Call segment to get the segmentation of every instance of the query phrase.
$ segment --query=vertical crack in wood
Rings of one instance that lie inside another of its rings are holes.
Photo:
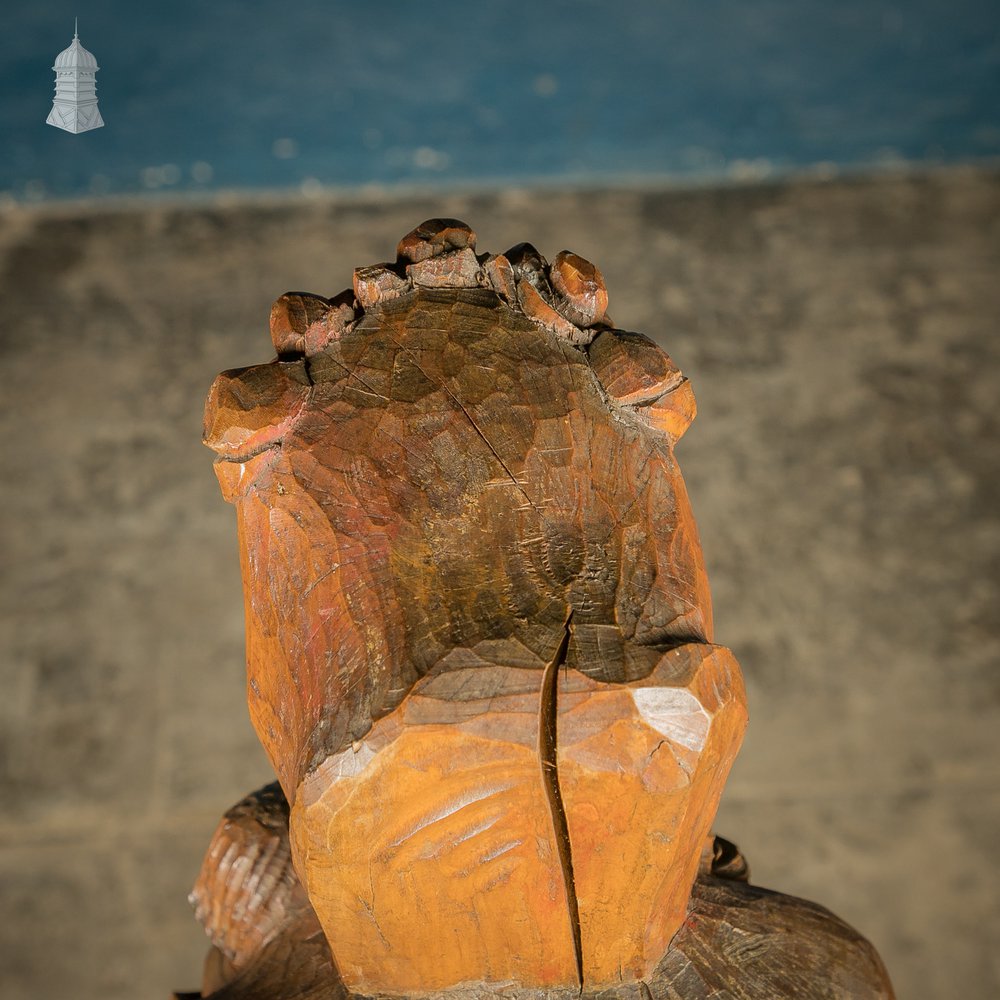
[[[542,778],[548,801],[563,874],[574,946],[579,988],[583,990],[583,964],[582,941],[578,902],[576,892],[568,824],[559,784],[557,760],[557,722],[559,669],[566,661],[570,637],[571,609],[564,625],[564,633],[553,659],[546,665],[541,689],[539,731],[539,750]]]

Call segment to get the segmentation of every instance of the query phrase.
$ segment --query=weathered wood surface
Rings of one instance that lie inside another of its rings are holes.
[[[727,649],[691,643],[667,652],[649,677],[626,684],[598,682],[552,661],[553,737],[548,752],[548,716],[543,710],[546,664],[516,667],[466,667],[422,679],[399,709],[377,723],[363,740],[328,759],[303,783],[294,809],[295,853],[313,905],[329,932],[340,970],[353,988],[406,992],[416,983],[432,989],[477,979],[555,986],[581,978],[588,984],[649,975],[680,925],[722,784],[742,735],[746,715],[738,668]],[[441,950],[441,941],[461,939],[463,948]]]
[[[724,648],[692,643],[667,651],[649,676],[627,684],[603,683],[571,670],[560,674],[558,700],[558,777],[572,851],[572,877],[579,909],[584,985],[607,984],[649,976],[683,921],[689,894],[699,865],[700,848],[710,828],[730,765],[741,742],[746,720],[745,699],[739,668],[731,653]]]
[[[357,269],[352,291],[333,298],[288,292],[271,309],[275,362],[219,375],[208,398],[205,431],[224,493],[237,507],[246,607],[250,714],[290,804],[290,850],[299,896],[261,901],[262,874],[278,855],[274,846],[240,860],[245,829],[232,819],[218,833],[194,896],[214,946],[204,988],[276,989],[274,967],[302,964],[303,995],[425,995],[440,990],[541,996],[655,982],[657,966],[682,924],[718,800],[747,722],[740,667],[727,649],[712,645],[711,606],[697,532],[672,448],[696,413],[689,382],[649,338],[612,328],[603,278],[595,266],[565,250],[550,265],[527,243],[500,255],[476,255],[474,232],[455,220],[430,220],[402,239],[395,262]],[[331,948],[336,984],[317,943],[320,926]],[[738,858],[728,857],[725,870],[741,875]]]
[[[400,702],[419,676],[449,667],[465,651],[490,643],[488,661],[502,664],[558,646],[570,611],[574,619],[567,663],[603,680],[626,679],[648,674],[663,647],[681,640],[711,640],[710,603],[696,528],[672,451],[673,438],[653,426],[666,400],[614,402],[615,385],[604,387],[584,352],[513,310],[491,289],[415,289],[380,302],[316,355],[226,373],[214,384],[207,411],[206,439],[221,456],[215,468],[239,515],[247,599],[251,714],[290,800],[302,779],[329,754],[342,750]],[[625,339],[626,356],[641,339]]]
[[[302,785],[294,810],[293,840],[308,893],[331,941],[339,969],[352,991],[408,993],[416,983],[429,990],[477,979],[556,985],[577,980],[577,961],[569,891],[539,760],[539,702],[543,669],[498,668],[482,671],[459,670],[421,680],[400,708],[381,721],[357,745],[327,759]]]
[[[831,913],[818,905],[745,884],[746,864],[730,842],[710,837],[702,870],[694,884],[682,926],[654,971],[644,979],[603,990],[517,988],[511,984],[468,983],[455,990],[406,994],[426,1000],[481,1000],[488,997],[518,1000],[710,1000],[892,1000],[893,992],[881,960],[868,942]],[[266,942],[251,962],[238,970],[226,966],[216,948],[210,952],[202,992],[182,996],[218,1000],[350,1000],[314,916],[299,910],[295,922],[284,925],[282,933]],[[235,925],[230,930],[234,941],[246,939],[246,932]],[[288,811],[279,810],[277,827]],[[253,920],[253,914],[243,913],[243,920]]]
[[[189,899],[213,946],[202,987],[209,993],[214,983],[220,986],[257,962],[268,945],[293,926],[300,936],[302,920],[314,922],[317,933],[320,929],[302,886],[293,868],[288,833],[288,803],[277,782],[255,792],[227,811],[216,830]]]

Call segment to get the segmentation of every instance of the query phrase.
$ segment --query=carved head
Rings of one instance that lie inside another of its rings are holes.
[[[648,337],[611,328],[603,277],[592,264],[565,250],[550,265],[527,243],[499,256],[475,255],[475,233],[455,220],[431,220],[402,239],[396,262],[356,270],[353,291],[332,298],[288,293],[272,306],[271,333],[278,356],[271,363],[225,372],[213,384],[206,409],[205,442],[217,452],[216,470],[226,497],[237,506],[244,563],[251,715],[291,800],[303,775],[320,760],[357,739],[403,698],[416,679],[474,654],[494,663],[531,651],[546,659],[571,623],[567,663],[598,680],[628,680],[648,674],[666,644],[711,638],[710,602],[696,530],[672,448],[695,414],[690,383]]]

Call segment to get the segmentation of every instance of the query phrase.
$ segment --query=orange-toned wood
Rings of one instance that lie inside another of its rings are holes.
[[[417,263],[448,252],[468,248],[474,251],[476,244],[476,235],[466,223],[453,219],[434,218],[426,221],[402,238],[397,247],[397,256],[400,260]]]
[[[690,382],[686,377],[682,377],[679,383],[668,392],[640,408],[636,411],[648,420],[653,427],[664,432],[675,442],[683,435],[695,418],[697,410],[695,397]]]
[[[558,781],[566,814],[572,853],[572,870],[580,917],[584,983],[590,989],[650,976],[684,919],[690,890],[698,871],[701,847],[712,823],[725,780],[740,745],[747,718],[745,695],[738,665],[727,648],[690,643],[666,652],[648,677],[626,684],[603,684],[571,670],[560,675],[558,698]]]
[[[675,442],[684,434],[696,415],[695,397],[689,381],[666,354],[650,339],[641,334],[610,329],[597,336],[588,348],[588,356],[591,364],[611,398],[627,407]]]
[[[246,608],[250,716],[281,781],[228,813],[211,846],[192,899],[213,943],[202,991],[220,1000],[344,1000],[352,995],[570,1000],[585,990],[622,1000],[653,996],[791,998],[821,977],[824,995],[891,999],[889,981],[871,947],[831,915],[809,904],[712,878],[747,879],[747,865],[733,846],[708,833],[747,718],[740,671],[730,651],[712,644],[711,606],[697,532],[672,448],[696,414],[690,382],[648,337],[611,328],[603,278],[596,266],[565,250],[550,264],[528,243],[496,256],[476,254],[473,230],[456,220],[433,218],[402,238],[395,262],[355,270],[353,288],[333,298],[288,292],[270,314],[276,361],[219,375],[206,406],[205,434],[224,493],[237,507]]]
[[[814,904],[746,884],[747,864],[733,844],[720,838],[707,838],[702,868],[693,888],[686,918],[652,975],[641,980],[620,982],[599,992],[603,1000],[643,1000],[649,997],[682,997],[686,1000],[717,1000],[723,994],[754,1000],[800,1000],[804,995],[857,1000],[893,1000],[893,991],[884,967],[871,945],[830,912]],[[176,993],[177,1000],[284,1000],[349,1000],[347,992],[310,907],[298,909],[237,968],[214,946],[208,955],[201,993]],[[245,825],[241,859],[262,856],[277,842],[276,854],[288,855],[287,805],[267,788],[249,798],[257,822]],[[405,996],[455,1000],[481,1000],[515,996],[510,984],[479,981],[441,992],[409,993]],[[228,865],[211,848],[202,873],[219,864],[219,875],[208,880],[231,889],[241,868],[252,885],[259,867],[253,863]],[[576,986],[517,989],[519,1000],[575,1000],[581,993]],[[261,911],[245,908],[228,922],[231,926],[254,922]],[[243,802],[227,815],[245,810]]]
[[[647,404],[673,389],[680,383],[682,376],[680,371],[669,357],[650,339],[641,334],[623,331],[609,330],[598,335],[589,347],[588,355],[591,365],[611,397],[620,403],[631,405]]]
[[[406,281],[388,264],[377,264],[354,270],[353,286],[356,299],[363,309],[369,309],[382,302],[398,297],[408,290]]]
[[[212,385],[206,405],[204,423],[204,441],[217,452],[223,463],[239,465],[268,449],[278,447],[301,413],[308,395],[309,378],[303,361],[293,361],[231,370],[220,374]]]
[[[517,286],[518,303],[524,314],[545,328],[573,343],[580,333],[573,323],[546,301],[533,284],[526,280],[520,280]]]
[[[420,681],[400,708],[378,722],[364,739],[327,759],[302,785],[292,813],[293,848],[313,906],[330,939],[343,981],[352,992],[368,995],[444,988],[467,982],[514,982],[533,988],[577,982],[577,957],[567,886],[538,755],[541,669],[493,667],[467,668]]]
[[[558,641],[570,611],[575,624],[566,662],[590,676],[610,680],[633,679],[651,671],[663,642],[711,638],[711,605],[694,521],[667,435],[611,406],[585,353],[508,308],[490,289],[416,289],[367,313],[303,365],[280,361],[219,378],[210,398],[207,439],[221,454],[216,469],[238,511],[246,598],[250,715],[290,799],[309,770],[366,733],[374,720],[395,709],[419,676],[439,669],[448,656],[481,643],[512,642],[537,650]]]
[[[566,251],[550,266],[526,243],[499,257],[476,257],[474,233],[452,220],[432,220],[403,239],[398,262],[355,270],[354,299],[284,296],[271,329],[280,347],[301,345],[302,357],[282,351],[273,363],[220,375],[206,409],[206,440],[218,453],[219,482],[237,508],[246,603],[248,690],[251,719],[289,798],[295,865],[349,988],[362,992],[418,992],[482,980],[541,988],[611,982],[613,959],[632,977],[645,968],[684,905],[740,727],[718,723],[703,753],[717,762],[709,776],[692,757],[689,785],[665,791],[657,775],[674,759],[661,749],[648,775],[620,775],[620,732],[641,756],[659,738],[637,711],[630,685],[669,689],[694,682],[680,669],[664,673],[670,646],[711,641],[711,604],[695,525],[672,447],[677,434],[650,418],[684,381],[670,361],[647,339],[602,327],[606,295],[598,269]],[[584,767],[575,755],[577,719],[607,721]],[[591,830],[587,811],[601,794],[609,798],[606,813]],[[649,840],[648,824],[675,844],[669,851]],[[563,728],[564,698],[583,700]],[[624,804],[643,822],[623,828]],[[641,867],[623,880],[622,858]],[[736,700],[738,683],[718,690]],[[603,754],[607,769],[586,770]],[[560,677],[583,685],[562,691]],[[726,714],[707,699],[705,712]]]
[[[275,349],[279,354],[296,352],[305,353],[304,333],[309,326],[323,317],[330,310],[330,302],[325,298],[307,293],[290,292],[283,295],[273,303],[270,316],[270,331]]]
[[[608,304],[608,296],[603,276],[595,265],[574,253],[563,249],[553,260],[550,270],[550,279],[554,290],[560,298],[567,315],[574,323],[584,327],[589,327],[604,320]]]
[[[483,263],[483,271],[488,283],[503,300],[509,304],[517,304],[516,278],[512,266],[505,255],[489,255]]]
[[[313,905],[333,945],[341,973],[351,991],[365,994],[446,987],[478,978],[541,987],[576,981],[578,962],[587,988],[648,976],[679,928],[726,775],[742,739],[747,707],[737,664],[725,648],[689,643],[663,654],[650,676],[627,684],[604,684],[561,666],[557,651],[546,674],[540,662],[527,669],[478,663],[419,681],[403,704],[354,745],[330,757],[304,781],[291,816],[295,853]],[[441,954],[434,942],[459,938],[463,947]],[[549,734],[556,736],[550,762],[545,746]],[[544,695],[549,676],[555,683],[551,700]]]

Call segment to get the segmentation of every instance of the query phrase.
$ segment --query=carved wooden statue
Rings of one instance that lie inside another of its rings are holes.
[[[456,220],[430,220],[402,239],[394,263],[357,269],[353,289],[332,299],[292,292],[276,300],[270,317],[276,360],[218,376],[207,403],[205,436],[225,495],[237,508],[246,605],[250,717],[280,780],[233,807],[216,832],[192,897],[212,944],[201,995],[222,999],[361,996],[564,997],[601,993],[618,997],[891,997],[891,988],[873,948],[824,909],[746,885],[746,866],[734,847],[709,832],[747,717],[741,671],[729,650],[713,644],[710,599],[697,533],[673,449],[696,413],[690,384],[664,353],[644,336],[613,328],[602,276],[594,265],[565,250],[549,264],[527,243],[500,255],[476,255],[474,232]]]

